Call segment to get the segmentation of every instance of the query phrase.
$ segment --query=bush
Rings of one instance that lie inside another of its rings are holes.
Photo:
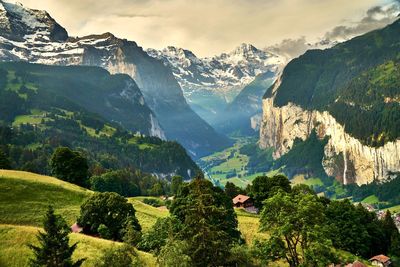
[[[191,258],[187,255],[185,254],[188,248],[188,244],[184,241],[174,240],[168,240],[167,244],[163,247],[162,248],[158,257],[157,260],[160,266],[161,267],[188,267],[193,266],[192,263]]]
[[[169,236],[174,234],[178,232],[182,227],[182,225],[180,221],[174,217],[169,216],[171,217],[159,218],[154,225],[148,232],[143,235],[141,240],[138,245],[138,248],[145,251],[151,251],[158,255],[161,249],[166,243]]]
[[[99,234],[103,237],[121,241],[127,226],[133,227],[137,231],[142,230],[135,215],[135,210],[132,204],[128,203],[126,199],[116,193],[97,193],[93,195],[82,204],[80,212],[80,216],[78,219],[78,224],[83,227],[84,233],[91,234]]]
[[[154,207],[158,207],[162,206],[162,205],[161,201],[160,201],[156,199],[148,198],[144,198],[142,202],[146,204]]]
[[[136,252],[133,247],[126,245],[124,245],[116,249],[113,247],[109,249],[104,250],[103,254],[96,266],[105,267],[113,266],[114,267],[136,267],[141,266]]]

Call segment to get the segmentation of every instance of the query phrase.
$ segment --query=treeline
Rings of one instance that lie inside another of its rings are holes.
[[[317,177],[321,179],[325,187],[332,186],[333,178],[328,177],[322,165],[324,154],[324,148],[328,141],[328,137],[321,140],[318,137],[314,129],[306,140],[296,139],[291,150],[278,159],[274,160],[272,156],[272,149],[262,150],[259,148],[257,143],[252,143],[244,146],[240,149],[240,153],[247,155],[249,158],[249,162],[246,167],[248,170],[248,174],[260,172],[266,172],[279,169],[284,174],[291,178],[298,174],[303,174],[306,178],[313,177]],[[321,192],[324,189],[316,186],[314,189]]]
[[[175,142],[167,142],[155,137],[143,136],[134,133],[128,129],[144,130],[149,128],[149,122],[146,118],[150,111],[139,103],[129,101],[115,93],[126,87],[128,81],[132,82],[132,93],[136,90],[139,98],[140,92],[129,77],[118,75],[111,75],[106,71],[100,68],[82,67],[63,67],[45,66],[23,63],[0,63],[0,141],[1,149],[9,160],[12,168],[25,170],[45,174],[51,174],[47,163],[51,155],[57,147],[63,146],[80,151],[88,160],[91,167],[102,168],[110,170],[129,168],[139,169],[145,172],[167,174],[175,173],[187,179],[199,169],[182,146]],[[124,111],[119,112],[105,104],[105,100],[118,107]]]
[[[379,199],[381,208],[385,207],[385,201],[387,206],[391,206],[400,204],[400,194],[399,196],[400,188],[400,177],[398,174],[397,177],[391,180],[385,182],[381,182],[375,181],[369,184],[359,186],[355,184],[346,185],[345,188],[347,192],[347,196],[351,196],[355,202],[358,202],[369,196],[374,195]]]
[[[98,166],[90,167],[87,159],[81,152],[72,150],[67,147],[58,147],[51,156],[48,165],[50,169],[50,174],[62,180],[81,186],[85,187],[98,192],[114,192],[126,197],[143,196],[159,196],[175,194],[179,185],[183,183],[183,179],[181,176],[165,177],[157,177],[151,174],[145,173],[138,169],[128,168],[115,170],[102,168]],[[4,153],[0,152],[0,168],[9,168],[10,163]]]
[[[90,135],[80,126],[73,120],[63,119],[52,121],[48,127],[44,129],[28,124],[12,128],[8,126],[0,124],[0,148],[10,161],[11,168],[49,175],[50,171],[48,164],[51,155],[57,147],[64,146],[77,149],[88,158],[91,168],[100,169],[113,170],[127,168],[132,168],[139,169],[145,172],[169,174],[175,173],[189,179],[188,171],[194,173],[199,170],[195,163],[190,158],[186,153],[185,149],[175,142],[168,142],[152,137],[145,137],[135,136],[127,132],[117,130],[112,137],[105,136],[95,137]],[[139,148],[143,144],[148,145],[144,148]],[[135,143],[129,142],[134,137]]]

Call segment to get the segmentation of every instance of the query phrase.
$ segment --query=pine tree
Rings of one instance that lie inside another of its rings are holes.
[[[236,215],[233,209],[232,200],[219,188],[213,186],[211,182],[200,176],[194,179],[190,184],[184,185],[178,193],[171,206],[170,210],[171,214],[181,221],[183,226],[177,235],[179,239],[186,242],[187,246],[185,254],[190,256],[192,262],[192,266],[225,266],[226,261],[230,256],[230,250],[231,246],[241,241],[240,234],[237,228],[238,224]]]
[[[0,169],[9,169],[11,168],[9,159],[7,157],[4,152],[0,149]]]
[[[45,232],[39,232],[37,236],[40,246],[28,245],[34,251],[34,257],[30,261],[30,266],[67,267],[78,267],[83,263],[84,259],[81,259],[74,263],[72,261],[71,257],[78,244],[76,243],[69,247],[69,239],[68,235],[70,231],[66,223],[62,217],[54,213],[54,210],[50,205],[44,219],[44,228]]]

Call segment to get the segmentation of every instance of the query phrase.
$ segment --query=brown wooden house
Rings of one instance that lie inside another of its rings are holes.
[[[368,260],[372,263],[370,264],[374,266],[384,267],[391,266],[391,260],[390,258],[386,256],[381,254],[382,255],[379,255],[375,256]]]
[[[253,204],[253,203],[252,199],[248,196],[239,194],[234,198],[233,199],[233,203],[234,207],[239,208],[247,208],[255,206]]]

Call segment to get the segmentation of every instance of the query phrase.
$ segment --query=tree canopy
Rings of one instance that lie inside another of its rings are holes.
[[[129,226],[135,228],[136,231],[140,231],[141,227],[135,215],[135,209],[124,197],[112,192],[108,192],[104,193],[96,193],[89,198],[81,205],[80,216],[78,219],[78,224],[82,227],[84,232],[90,234],[99,234],[103,237],[109,239],[117,240],[121,241],[125,232],[125,227]]]
[[[291,190],[290,182],[286,176],[282,175],[276,175],[271,177],[265,176],[259,176],[254,179],[250,188],[250,195],[254,201],[255,206],[260,209],[263,205],[263,201],[267,199],[280,190],[282,190],[286,192],[290,192]]]
[[[74,151],[67,147],[60,147],[55,150],[50,160],[50,165],[52,174],[58,178],[75,184],[81,185],[85,185],[86,181],[88,177],[88,164],[86,158],[81,155],[81,153]]]

